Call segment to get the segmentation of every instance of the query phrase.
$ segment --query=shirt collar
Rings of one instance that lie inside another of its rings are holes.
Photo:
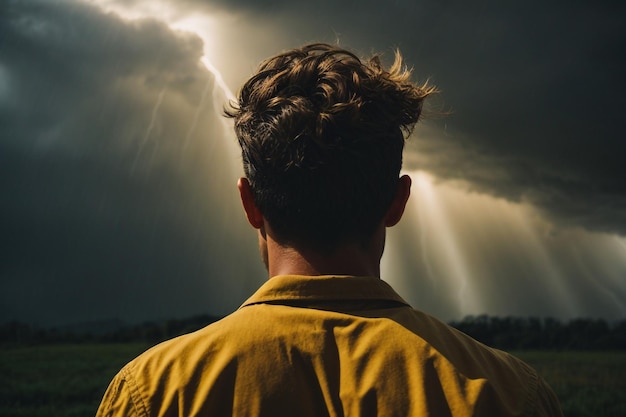
[[[288,304],[292,302],[347,301],[386,301],[409,305],[392,288],[389,284],[376,277],[336,276],[331,275],[317,276],[280,275],[271,278],[256,291],[240,308],[250,305],[264,303],[281,304],[281,302]]]

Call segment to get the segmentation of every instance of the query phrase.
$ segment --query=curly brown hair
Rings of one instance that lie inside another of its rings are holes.
[[[396,192],[405,139],[419,119],[425,98],[436,91],[433,86],[415,84],[410,81],[411,71],[404,67],[400,53],[396,52],[394,64],[388,70],[384,68],[378,54],[363,62],[350,51],[328,44],[316,43],[282,53],[263,62],[257,72],[242,87],[238,99],[225,113],[234,119],[235,129],[241,149],[245,173],[251,185],[255,202],[271,226],[281,244],[304,244],[320,250],[331,250],[341,243],[366,241],[384,216]]]

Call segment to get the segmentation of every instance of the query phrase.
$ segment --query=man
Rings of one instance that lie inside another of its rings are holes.
[[[558,416],[562,414],[553,392],[531,367],[506,354],[489,348],[408,305],[380,277],[380,263],[385,241],[385,230],[400,221],[409,195],[411,179],[399,174],[405,137],[418,121],[425,98],[436,91],[433,87],[412,83],[398,53],[391,69],[385,70],[377,56],[364,63],[349,51],[325,44],[313,44],[269,58],[240,91],[238,104],[226,113],[234,119],[246,176],[237,183],[248,222],[258,231],[260,250],[271,278],[233,314],[201,330],[158,345],[125,366],[110,384],[97,414],[101,416]]]

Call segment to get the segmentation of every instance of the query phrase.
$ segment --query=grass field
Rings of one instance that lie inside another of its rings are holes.
[[[612,352],[593,352],[589,351],[579,352],[559,352],[539,351],[537,352],[512,352],[517,356],[533,366],[553,388],[561,402],[562,408],[566,417],[626,417],[626,351]]]
[[[96,345],[61,345],[7,348],[0,348],[0,416],[7,417],[74,417],[93,416],[103,393],[112,377],[128,361],[148,347],[144,344],[100,344]],[[513,352],[518,356],[534,366],[552,386],[561,400],[566,417],[626,417],[626,352],[542,352]]]
[[[78,417],[93,416],[109,382],[124,364],[149,346],[142,344],[114,344],[84,345],[60,345],[8,348],[0,348],[0,416],[5,417]]]

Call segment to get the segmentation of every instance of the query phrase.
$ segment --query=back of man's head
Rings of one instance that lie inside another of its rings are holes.
[[[329,251],[340,244],[366,242],[385,214],[396,192],[401,165],[404,140],[420,117],[423,101],[435,89],[426,85],[418,86],[410,81],[410,71],[404,68],[399,52],[391,69],[386,71],[377,55],[364,62],[349,51],[328,44],[311,44],[276,56],[263,62],[258,71],[240,90],[237,106],[227,111],[227,115],[235,119],[235,130],[241,147],[245,173],[251,185],[255,203],[270,225],[278,242],[287,245],[303,245],[322,251]]]

